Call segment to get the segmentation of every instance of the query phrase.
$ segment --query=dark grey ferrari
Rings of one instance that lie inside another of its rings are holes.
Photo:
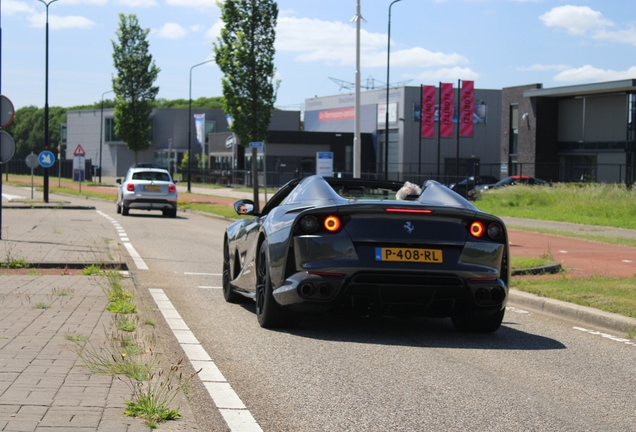
[[[499,218],[481,211],[459,195],[437,182],[429,180],[413,194],[396,199],[396,194],[405,184],[396,181],[312,177],[293,180],[281,187],[259,212],[250,199],[235,202],[236,213],[248,215],[227,227],[224,242],[223,291],[226,302],[237,303],[250,299],[255,300],[258,323],[265,328],[297,326],[304,314],[348,309],[371,315],[449,317],[458,331],[486,333],[497,331],[502,322],[508,297],[510,274],[510,256],[507,232],[504,224]]]

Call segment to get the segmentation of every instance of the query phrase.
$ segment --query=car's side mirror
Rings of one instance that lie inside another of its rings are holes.
[[[118,178],[117,180],[116,178],[116,183],[119,184],[123,183],[122,182],[122,180]]]
[[[234,203],[234,208],[238,215],[256,215],[254,202],[250,200],[244,199],[246,200],[241,200]]]

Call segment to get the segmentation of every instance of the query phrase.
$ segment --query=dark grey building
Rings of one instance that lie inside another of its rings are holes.
[[[501,124],[503,128],[500,153],[502,172],[527,175],[553,181],[585,181],[630,184],[634,183],[636,140],[634,119],[636,115],[636,80],[626,80],[544,89],[541,84],[504,88],[502,94]]]
[[[209,148],[208,138],[212,133],[229,132],[226,114],[220,109],[210,109],[192,108],[191,114],[205,114],[205,119],[203,148],[198,142],[194,122],[188,119],[188,108],[162,108],[152,110],[152,145],[147,151],[138,153],[138,163],[150,163],[170,168],[174,172],[190,147],[193,156],[199,154],[207,161]],[[74,151],[80,144],[86,153],[86,158],[92,160],[94,165],[99,165],[101,160],[102,176],[123,176],[134,163],[134,153],[128,149],[125,143],[116,137],[114,129],[114,109],[96,110],[68,111],[66,124],[67,138],[65,159],[72,159]],[[299,111],[273,111],[270,130],[291,131],[299,131],[301,126]]]
[[[399,87],[389,89],[388,152],[385,143],[385,133],[387,88],[361,92],[360,115],[361,132],[371,134],[373,141],[372,147],[373,155],[367,156],[362,151],[361,173],[363,177],[370,174],[383,176],[386,168],[390,179],[405,179],[419,181],[428,178],[436,178],[444,182],[453,182],[458,172],[461,178],[478,170],[483,174],[498,175],[500,170],[501,90],[475,89],[475,120],[473,136],[457,138],[456,126],[452,138],[439,138],[436,125],[434,138],[420,138],[421,87]],[[306,131],[337,132],[354,132],[354,94],[342,94],[332,96],[306,99],[304,122]],[[344,171],[351,174],[353,170],[352,155],[347,155]],[[454,100],[457,107],[458,91],[456,87]],[[494,173],[484,171],[480,166],[485,166]],[[438,100],[438,88],[434,100]],[[386,153],[389,159],[385,164]]]

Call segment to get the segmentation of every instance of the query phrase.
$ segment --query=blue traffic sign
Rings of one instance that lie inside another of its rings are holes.
[[[250,142],[249,145],[250,148],[262,148],[263,146],[263,142]]]
[[[45,168],[51,167],[54,163],[55,161],[55,157],[54,155],[51,151],[45,150],[38,154],[38,160],[41,166]]]

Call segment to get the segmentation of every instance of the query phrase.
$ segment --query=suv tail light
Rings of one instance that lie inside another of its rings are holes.
[[[176,186],[172,184],[170,185],[169,186],[169,192],[172,193],[176,192]]]
[[[128,183],[127,186],[127,191],[131,191],[130,192],[134,191],[134,184],[130,183]]]

